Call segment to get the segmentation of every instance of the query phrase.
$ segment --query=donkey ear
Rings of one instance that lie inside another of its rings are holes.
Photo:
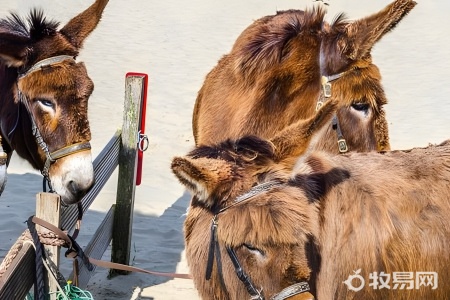
[[[384,35],[396,27],[397,24],[414,8],[417,3],[411,0],[396,0],[379,12],[351,23],[346,26],[344,36],[346,36],[344,51],[348,58],[354,60],[362,58],[370,52],[375,43],[379,41]]]
[[[99,22],[101,18],[103,11],[109,0],[98,0],[83,12],[78,15],[69,21],[60,31],[60,33],[67,37],[70,42],[75,48],[80,49],[86,37],[95,29]]]
[[[327,101],[316,113],[316,114],[309,119],[305,120],[301,120],[287,127],[275,136],[271,141],[273,143],[275,150],[275,160],[279,161],[288,157],[298,156],[305,153],[314,134],[326,125],[326,122],[330,120],[331,116],[336,110],[337,104],[332,101]]]
[[[338,184],[350,178],[350,172],[347,170],[333,164],[333,163],[326,154],[314,153],[305,159],[304,163],[296,167],[295,173],[296,175],[291,179],[289,183],[303,190],[310,203],[318,201],[324,197],[329,191],[332,188]]]
[[[9,67],[19,67],[25,64],[27,55],[28,47],[30,40],[29,36],[22,35],[17,33],[12,30],[8,30],[8,26],[12,26],[8,21],[4,21],[0,23],[0,61],[4,64]],[[15,15],[12,16],[21,23],[21,20]]]
[[[209,206],[213,206],[213,203],[206,203],[208,201],[213,201],[212,197],[219,186],[223,185],[230,178],[231,170],[230,165],[224,161],[219,159],[213,159],[201,157],[200,158],[180,157],[175,157],[172,161],[171,168],[173,172],[179,180],[192,194],[198,198],[198,200],[205,203]]]

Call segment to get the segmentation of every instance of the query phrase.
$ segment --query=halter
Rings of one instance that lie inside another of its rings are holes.
[[[331,96],[332,89],[331,82],[340,78],[348,72],[341,72],[341,73],[329,76],[322,76],[321,78],[322,90],[316,105],[316,111],[318,111],[323,105]],[[340,153],[346,153],[348,150],[348,146],[344,137],[343,137],[341,129],[338,120],[337,115],[335,114],[332,121],[332,129],[336,130],[338,141],[338,148]]]
[[[221,258],[217,236],[218,219],[218,215],[228,209],[249,200],[260,193],[265,192],[277,187],[283,186],[284,183],[277,181],[270,181],[268,182],[262,183],[252,188],[247,192],[237,197],[234,202],[218,211],[214,216],[211,226],[211,237],[207,263],[206,276],[206,280],[210,280],[211,276],[214,257],[215,254],[220,282],[224,291],[227,292],[221,272],[222,266]],[[265,298],[262,289],[257,289],[249,276],[245,272],[242,267],[233,248],[227,245],[225,245],[229,257],[234,266],[237,277],[241,280],[250,296],[250,300],[264,300]],[[270,300],[283,300],[298,294],[311,291],[308,282],[299,282],[301,283],[296,283],[284,289],[270,298]]]
[[[4,189],[6,182],[6,170],[7,166],[6,166],[8,159],[7,153],[4,150],[2,144],[2,137],[0,133],[0,195],[1,195]]]
[[[51,164],[64,157],[78,152],[91,149],[91,146],[89,142],[85,142],[77,143],[64,147],[53,152],[49,151],[47,143],[43,139],[39,129],[36,124],[35,119],[31,111],[27,98],[17,86],[19,100],[26,108],[32,124],[32,133],[35,138],[37,143],[46,155],[46,160],[41,173],[44,177],[44,191],[45,189],[45,182],[46,180],[51,193],[54,192],[49,175],[49,171]],[[68,60],[75,62],[75,59],[71,56],[65,55],[61,55],[48,58],[40,61],[35,64],[25,72],[19,73],[18,80],[20,80],[32,73],[50,67],[55,64]]]

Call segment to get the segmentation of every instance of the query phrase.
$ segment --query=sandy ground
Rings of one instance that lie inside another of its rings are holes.
[[[191,117],[196,94],[208,72],[223,54],[228,52],[239,33],[255,19],[288,8],[302,9],[314,5],[312,0],[295,1],[287,0],[279,1],[243,0],[214,1],[208,0],[174,1],[113,0],[109,3],[99,26],[86,42],[79,60],[84,61],[95,84],[95,90],[90,101],[89,114],[93,136],[93,152],[94,158],[122,124],[124,77],[127,72],[142,72],[150,75],[146,133],[150,140],[150,148],[145,154],[143,183],[136,190],[131,263],[137,267],[165,272],[189,272],[184,255],[183,224],[190,197],[169,170],[172,156],[182,155],[192,148]],[[450,87],[446,82],[450,74],[449,46],[450,38],[446,31],[450,26],[448,15],[450,4],[447,0],[422,1],[398,27],[378,43],[372,52],[374,61],[380,68],[389,103],[386,107],[390,128],[391,144],[394,149],[403,149],[440,142],[449,137]],[[0,260],[25,228],[24,220],[34,213],[35,194],[41,190],[41,176],[15,156],[9,168],[9,180],[5,191],[0,199]],[[199,299],[191,280],[174,280],[137,273],[108,280],[107,271],[98,269],[92,278],[88,288],[97,300],[108,299]],[[11,9],[24,16],[32,6],[42,7],[49,18],[60,20],[63,24],[80,11],[90,5],[90,0],[57,1],[53,0],[0,0],[0,17],[5,16]],[[115,199],[117,174],[114,175],[84,218],[83,228],[79,241],[84,247]],[[339,1],[329,0],[329,20],[342,10],[351,18],[357,18],[378,11],[391,1],[355,0]],[[70,274],[69,261],[62,261],[63,274]],[[109,248],[103,258],[109,260]]]

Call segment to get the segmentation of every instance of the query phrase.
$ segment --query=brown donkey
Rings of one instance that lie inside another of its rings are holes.
[[[324,22],[325,11],[320,7],[305,11],[293,10],[279,12],[275,15],[261,18],[245,29],[236,41],[230,53],[224,56],[207,76],[201,89],[198,94],[193,114],[193,129],[196,145],[212,145],[229,138],[234,139],[250,134],[269,139],[282,129],[298,120],[310,118],[314,113],[317,105],[320,105],[330,97],[337,100],[339,107],[335,121],[327,127],[311,147],[338,154],[337,139],[342,140],[339,150],[345,152],[347,146],[350,151],[389,150],[388,130],[383,107],[387,102],[381,83],[381,76],[378,69],[372,62],[370,50],[388,32],[415,6],[416,2],[409,0],[396,0],[381,11],[368,17],[352,22],[346,20],[342,13],[330,24]]]
[[[92,185],[94,181],[94,176],[89,142],[91,137],[88,119],[88,99],[95,87],[88,75],[84,64],[75,60],[85,39],[97,26],[108,0],[98,0],[68,23],[58,31],[58,22],[47,20],[41,11],[33,10],[25,22],[16,14],[0,20],[0,154],[0,172],[0,194],[3,189],[6,176],[6,167],[14,150],[35,168],[40,170],[48,182],[51,189],[58,193],[67,205],[79,201]]]
[[[277,163],[277,156],[289,154],[292,131],[280,135],[270,143],[252,136],[211,146],[198,147],[185,157],[178,157],[173,160],[172,169],[179,179],[192,193],[194,197],[185,224],[186,255],[195,285],[203,299],[256,299],[313,299],[313,295],[320,299],[448,299],[450,274],[450,140],[440,145],[406,151],[355,153],[334,156],[323,152],[315,152],[307,156],[296,167],[294,172]],[[302,139],[302,146],[305,150],[311,134]],[[307,132],[299,127],[298,133]],[[327,119],[323,117],[318,126]]]
[[[185,157],[175,157],[172,163],[172,170],[181,182],[191,191],[194,196],[185,222],[185,240],[187,259],[196,287],[203,299],[246,299],[233,296],[228,297],[228,293],[222,289],[216,289],[220,281],[216,271],[210,280],[205,281],[205,267],[209,245],[208,232],[202,232],[202,239],[199,235],[199,229],[210,225],[213,215],[226,205],[230,204],[240,194],[250,189],[259,182],[269,181],[276,176],[284,176],[284,182],[288,180],[293,163],[284,164],[286,157],[294,157],[293,153],[298,154],[306,151],[314,134],[328,122],[335,111],[336,106],[334,102],[326,102],[313,117],[307,120],[301,120],[286,128],[269,141],[262,140],[255,136],[248,136],[234,141],[228,140],[214,146],[200,146]]]

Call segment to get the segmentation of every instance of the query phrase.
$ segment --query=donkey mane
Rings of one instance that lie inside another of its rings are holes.
[[[240,164],[247,161],[251,162],[252,164],[263,165],[267,163],[267,161],[273,161],[275,158],[274,148],[273,144],[268,141],[252,135],[250,135],[236,140],[228,139],[216,145],[210,146],[201,146],[196,148],[187,155],[194,158],[199,157],[203,157],[216,159],[220,158],[226,161],[231,161]]]
[[[305,30],[309,30],[311,34],[319,34],[325,14],[325,10],[320,7],[315,7],[312,9],[308,9],[304,11],[294,10],[277,11],[276,16],[269,16],[261,19],[258,23],[263,23],[263,25],[258,27],[258,32],[248,37],[248,42],[236,54],[240,58],[238,66],[244,75],[249,75],[255,72],[259,69],[263,70],[278,64],[289,52],[288,50],[289,42]],[[271,26],[267,24],[269,20],[285,14],[290,19],[281,26]]]
[[[330,25],[332,26],[330,27],[339,27],[347,25],[349,23],[349,19],[346,13],[344,12],[340,12],[342,13],[338,13],[332,20]]]
[[[38,40],[46,36],[50,36],[56,34],[57,29],[60,23],[56,21],[52,20],[48,20],[44,15],[44,11],[37,9],[33,9],[30,13],[26,20],[22,19],[19,15],[15,13],[11,13],[11,15],[5,19],[0,20],[0,28],[3,28],[10,32],[21,35],[30,39],[34,40]]]

